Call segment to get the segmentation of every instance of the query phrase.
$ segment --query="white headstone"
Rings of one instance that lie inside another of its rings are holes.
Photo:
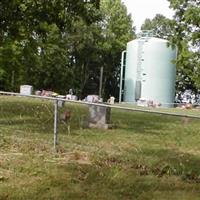
[[[115,100],[115,97],[111,96],[110,99],[110,104],[114,104]]]
[[[21,85],[20,88],[20,94],[25,95],[31,95],[33,91],[33,87],[30,85]]]

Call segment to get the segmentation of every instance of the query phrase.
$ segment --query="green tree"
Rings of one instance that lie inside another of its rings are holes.
[[[64,92],[70,88],[74,88],[78,94],[83,96],[89,93],[93,93],[98,91],[100,66],[104,66],[104,79],[103,90],[106,97],[110,94],[115,95],[117,91],[119,75],[121,51],[125,49],[126,43],[133,38],[134,32],[132,25],[131,16],[127,14],[126,7],[118,0],[114,1],[108,0],[91,0],[76,1],[72,0],[24,0],[20,1],[16,0],[9,1],[3,0],[0,3],[0,89],[18,91],[19,84],[31,84],[37,89],[52,89],[59,92]]]
[[[82,97],[86,96],[88,94],[98,94],[99,90],[100,68],[103,67],[104,69],[102,94],[105,99],[110,95],[118,96],[119,87],[120,61],[121,57],[121,53],[126,47],[126,43],[134,37],[134,30],[132,24],[131,16],[127,14],[126,7],[122,4],[120,0],[115,1],[109,0],[102,0],[100,6],[100,14],[101,18],[97,21],[88,25],[81,20],[74,22],[73,33],[71,36],[72,46],[72,56],[73,54],[72,64],[76,78],[74,80],[75,84],[74,87]]]
[[[161,14],[157,14],[152,20],[147,18],[144,22],[142,26],[141,25],[141,30],[152,30],[156,36],[157,37],[167,39],[169,38],[169,36],[173,35],[173,27],[172,29],[173,24],[173,20],[167,18],[163,15]]]
[[[93,75],[96,74],[96,69],[99,67],[100,63],[99,56],[100,58],[99,45],[98,43],[101,39],[101,29],[98,24],[97,22],[88,25],[82,20],[81,19],[74,21],[74,25],[72,29],[72,33],[70,37],[69,36],[70,44],[70,49],[69,47],[71,57],[70,62],[71,69],[73,70],[73,87],[74,89],[80,97],[83,97],[89,93],[95,94],[93,93],[98,90],[98,85],[97,87],[96,82],[91,84],[91,78],[94,77],[96,78],[94,79],[98,79]],[[92,90],[91,89],[91,85],[95,85],[96,85]]]
[[[73,21],[81,19],[88,25],[97,20],[98,18],[98,12],[96,12],[96,7],[98,7],[98,0],[88,3],[83,1],[63,0],[52,1],[50,0],[24,0],[20,1],[16,0],[9,0],[11,1],[2,0],[0,3],[0,81],[1,89],[8,90],[17,90],[20,84],[29,83],[33,84],[37,88],[42,87],[56,89],[56,90],[68,85],[66,80],[71,83],[69,74],[71,70],[68,62],[71,56],[69,50],[70,43],[68,39],[71,34],[71,32],[73,25]],[[61,85],[61,80],[63,81]]]
[[[102,30],[102,39],[101,43],[102,53],[101,57],[102,61],[101,66],[105,67],[104,68],[103,89],[103,93],[106,98],[112,95],[118,98],[119,86],[120,64],[121,52],[126,49],[126,45],[128,41],[134,39],[135,35],[135,28],[133,27],[133,23],[130,15],[127,14],[127,9],[123,3],[119,0],[101,0],[101,10],[103,15],[103,19],[101,24]]]
[[[176,62],[178,67],[179,88],[182,90],[189,88],[196,90],[200,89],[200,78],[199,80],[200,72],[200,7],[199,1],[193,0],[169,0],[171,8],[175,10],[175,16],[174,18],[175,22],[173,28],[174,34],[171,38],[171,42],[177,45],[179,50],[178,57]]]

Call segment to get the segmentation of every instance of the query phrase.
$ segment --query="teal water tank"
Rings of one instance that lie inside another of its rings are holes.
[[[167,46],[168,41],[163,39],[152,37],[144,36],[129,42],[127,45],[126,54],[125,74],[124,83],[124,102],[136,102],[141,99],[145,99],[147,101],[152,101],[160,104],[164,107],[170,107],[174,103],[175,93],[176,68],[172,61],[176,58],[176,49],[172,49],[171,47]]]

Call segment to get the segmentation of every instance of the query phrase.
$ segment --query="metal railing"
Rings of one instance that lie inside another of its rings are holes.
[[[40,96],[34,95],[25,95],[18,93],[0,91],[0,97],[3,96],[9,96],[24,97],[51,101],[53,104],[54,108],[52,114],[49,110],[48,112],[53,115],[53,124],[54,142],[54,146],[55,148],[58,143],[58,114],[59,104],[62,104],[62,102],[84,105],[93,105],[97,106],[108,107],[114,109],[119,109],[127,111],[143,112],[145,113],[156,114],[172,116],[178,117],[191,118],[196,119],[200,119],[200,112],[192,112],[184,110],[179,110],[173,109],[167,108],[169,109],[151,108],[139,107],[135,105],[127,104],[113,104],[113,105],[105,103],[94,103],[83,101],[69,100],[61,98],[55,97]]]

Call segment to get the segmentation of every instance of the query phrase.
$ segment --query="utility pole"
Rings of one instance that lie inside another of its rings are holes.
[[[102,90],[103,76],[103,69],[104,71],[103,67],[103,65],[100,69],[100,75],[99,88],[99,96],[101,99],[102,95]]]

